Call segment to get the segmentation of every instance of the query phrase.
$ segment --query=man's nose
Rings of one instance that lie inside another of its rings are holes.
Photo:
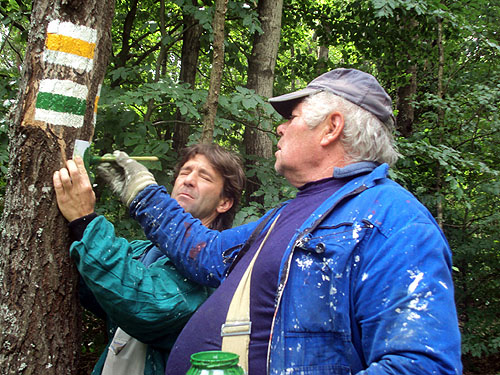
[[[281,137],[282,136],[283,136],[286,129],[286,125],[288,122],[288,121],[281,124],[277,127],[277,135]]]
[[[196,173],[193,171],[192,170],[184,179],[184,184],[190,186],[194,186],[196,182]]]

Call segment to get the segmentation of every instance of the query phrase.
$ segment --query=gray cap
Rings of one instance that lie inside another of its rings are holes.
[[[328,91],[349,101],[372,113],[391,129],[395,126],[395,120],[392,110],[392,102],[389,96],[374,77],[367,73],[354,69],[349,69],[339,68],[323,74],[309,83],[304,89],[269,99],[270,103],[280,115],[286,118],[290,118],[293,110],[298,103],[306,97],[322,91]]]

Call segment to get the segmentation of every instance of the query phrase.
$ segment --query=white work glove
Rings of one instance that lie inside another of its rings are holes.
[[[147,168],[138,162],[130,158],[125,152],[120,151],[116,151],[112,154],[116,157],[116,163],[102,163],[97,169],[99,175],[106,183],[110,185],[112,191],[120,196],[121,201],[128,207],[134,199],[138,193],[148,186],[153,184],[157,184],[153,175]]]

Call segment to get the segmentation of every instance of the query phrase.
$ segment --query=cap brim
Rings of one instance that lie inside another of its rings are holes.
[[[322,91],[321,89],[306,88],[294,92],[271,98],[269,100],[270,103],[277,112],[282,116],[287,119],[291,117],[291,114],[296,105],[304,98],[311,95],[316,93]]]

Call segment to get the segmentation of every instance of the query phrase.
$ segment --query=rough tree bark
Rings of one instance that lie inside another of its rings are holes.
[[[227,9],[228,0],[215,0],[215,11],[213,23],[213,51],[212,68],[210,76],[210,84],[206,103],[203,109],[203,129],[201,139],[201,143],[210,143],[213,139],[214,126],[218,105],[218,100],[220,91],[224,62],[224,41],[225,17]]]
[[[0,339],[0,370],[2,374],[75,374],[80,350],[80,311],[76,293],[77,272],[68,256],[69,239],[66,222],[58,210],[52,186],[52,175],[72,153],[75,139],[91,140],[93,132],[97,101],[111,47],[110,28],[114,10],[114,0],[40,0],[34,2],[31,18],[31,25],[17,107],[10,117],[10,162],[4,209],[0,225],[0,280],[2,291],[0,298],[0,325],[3,333]]]
[[[257,31],[254,35],[252,52],[248,66],[248,76],[247,87],[256,91],[256,93],[265,97],[272,97],[273,89],[274,74],[280,38],[282,10],[283,4],[283,0],[260,0],[258,4],[258,10],[259,18],[263,32],[261,35]],[[266,132],[272,130],[272,124],[264,121],[254,127],[247,126],[245,130],[244,137],[245,150],[248,155],[253,155],[269,159],[273,157],[272,150],[272,142]],[[252,180],[247,182],[246,194],[248,199],[260,187],[260,181],[256,180]]]

